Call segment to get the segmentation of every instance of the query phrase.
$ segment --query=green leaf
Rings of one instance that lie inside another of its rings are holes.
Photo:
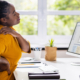
[[[53,47],[53,44],[54,40],[52,39],[50,40],[49,41],[50,47]]]

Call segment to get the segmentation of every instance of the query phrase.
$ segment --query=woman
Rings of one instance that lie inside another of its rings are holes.
[[[29,42],[24,39],[20,34],[16,32],[12,26],[18,24],[19,24],[20,20],[19,13],[16,12],[14,6],[11,4],[5,1],[0,1],[0,57],[1,55],[0,60],[0,80],[14,80],[13,71],[16,69],[17,65],[18,62],[21,57],[22,53],[22,51],[28,53],[26,52],[30,53],[31,52],[30,47],[30,46]]]

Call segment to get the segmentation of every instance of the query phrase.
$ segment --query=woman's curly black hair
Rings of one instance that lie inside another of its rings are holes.
[[[10,14],[9,13],[9,9],[10,5],[8,2],[4,1],[0,1],[0,19],[4,17],[7,17],[6,13]]]

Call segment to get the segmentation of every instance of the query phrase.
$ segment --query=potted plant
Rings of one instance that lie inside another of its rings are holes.
[[[49,41],[49,46],[45,46],[45,50],[46,54],[45,55],[45,59],[49,61],[55,61],[56,59],[56,55],[57,47],[54,47],[54,40],[52,39],[50,40]]]

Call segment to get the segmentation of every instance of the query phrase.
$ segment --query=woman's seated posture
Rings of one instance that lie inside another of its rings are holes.
[[[31,52],[30,47],[30,46],[29,42],[24,39],[20,34],[16,32],[14,28],[12,26],[17,24],[21,22],[20,21],[19,13],[16,12],[14,6],[11,4],[5,1],[0,1],[0,80],[14,80],[14,79],[13,71],[16,69],[17,65],[18,62],[21,57],[22,53],[22,51],[28,53],[26,52],[30,53]]]

